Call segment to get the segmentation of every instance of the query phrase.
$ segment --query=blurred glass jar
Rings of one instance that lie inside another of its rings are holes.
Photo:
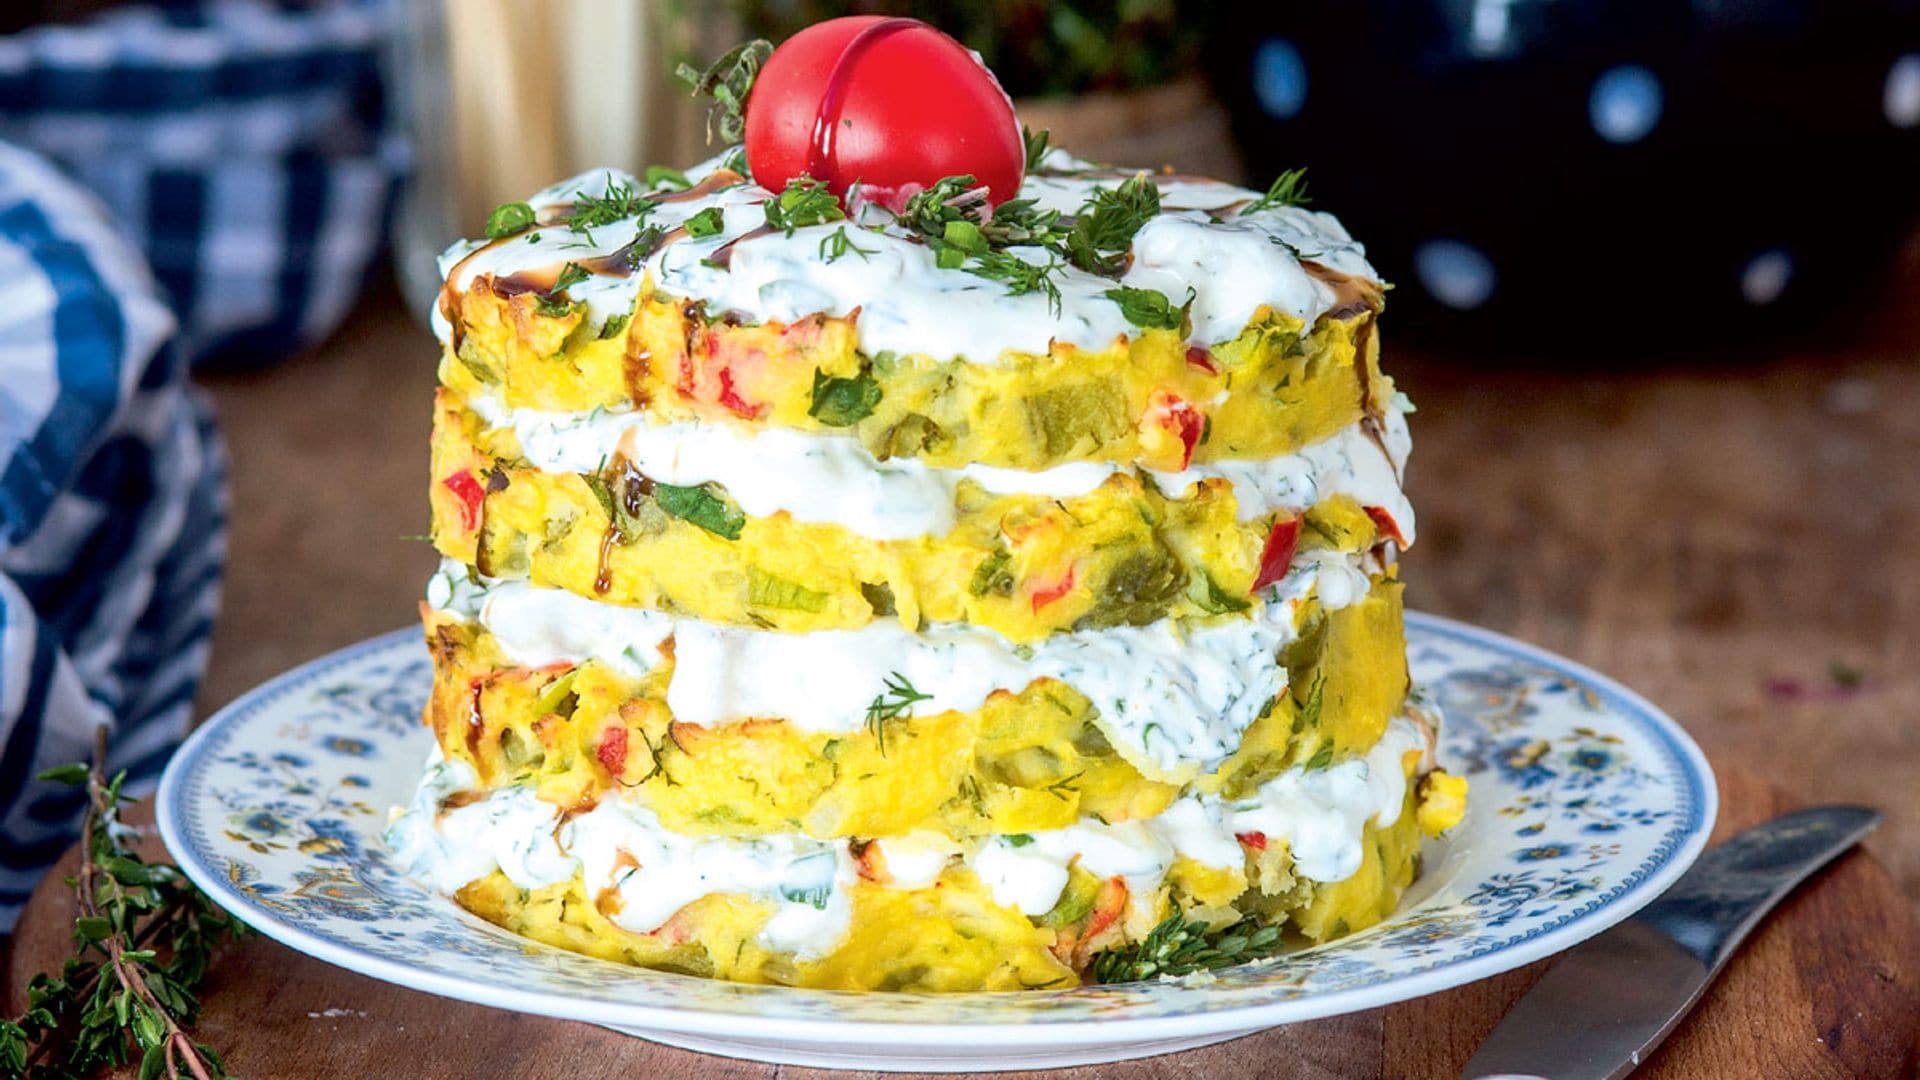
[[[398,205],[393,233],[400,285],[409,304],[424,320],[440,287],[436,256],[460,237],[478,235],[489,211],[593,167],[612,166],[639,173],[651,162],[682,166],[707,156],[703,111],[672,74],[676,64],[720,54],[739,35],[723,11],[678,0],[400,0],[397,32],[387,59],[390,108],[414,147],[414,171]]]

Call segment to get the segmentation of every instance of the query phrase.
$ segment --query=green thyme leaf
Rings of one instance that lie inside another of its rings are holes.
[[[1243,207],[1240,213],[1244,215],[1275,208],[1307,206],[1311,201],[1307,193],[1304,168],[1283,171],[1273,182],[1264,195]]]
[[[655,483],[653,495],[661,509],[667,513],[729,540],[739,539],[746,517],[739,507],[710,484],[692,487]]]
[[[512,202],[499,205],[490,214],[485,224],[485,234],[492,241],[520,232],[533,226],[536,222],[536,213],[527,202]]]
[[[831,263],[850,253],[858,254],[864,261],[878,250],[862,248],[848,236],[847,227],[843,225],[821,240],[818,253],[824,262]]]
[[[877,741],[881,755],[886,756],[886,736],[887,724],[910,718],[912,706],[920,702],[931,700],[931,695],[919,692],[907,678],[896,671],[883,680],[884,689],[869,705],[866,715],[867,728]]]
[[[685,227],[691,237],[698,238],[710,237],[722,233],[724,226],[724,216],[720,207],[710,207],[685,220]]]
[[[1049,148],[1050,138],[1050,131],[1045,129],[1035,132],[1022,123],[1022,133],[1025,152],[1025,167],[1027,172],[1031,173],[1039,169]]]
[[[37,780],[75,785],[85,783],[91,771],[85,764],[74,763],[57,767],[38,774]]]
[[[1016,296],[1038,291],[1046,295],[1050,310],[1058,316],[1061,306],[1061,295],[1055,279],[1063,264],[1050,257],[1045,265],[1032,263],[1006,252],[990,251],[960,268],[977,276],[1001,282],[1006,285],[1008,294]]]
[[[837,198],[824,182],[803,174],[790,180],[777,199],[770,200],[763,204],[767,225],[790,236],[797,228],[846,219],[846,215]]]
[[[1018,848],[1028,846],[1034,842],[1032,835],[1021,833],[1003,835],[1002,839],[1009,847]]]
[[[577,263],[571,261],[566,263],[561,272],[557,277],[551,292],[555,294],[564,292],[574,285],[586,280],[592,276],[589,270]]]
[[[707,142],[738,143],[744,138],[745,106],[754,81],[774,48],[767,40],[756,39],[742,44],[724,54],[703,71],[684,62],[676,66],[676,74],[690,89],[693,97],[707,96],[712,99],[707,118]]]
[[[871,415],[882,398],[882,391],[877,381],[866,372],[850,378],[831,377],[816,369],[812,387],[809,414],[824,424],[835,427],[850,426]]]
[[[678,169],[660,165],[648,165],[643,174],[643,183],[649,190],[685,190],[691,187],[691,182],[684,172]]]
[[[1190,286],[1187,302],[1176,308],[1165,294],[1156,290],[1125,287],[1118,287],[1104,291],[1104,295],[1120,306],[1123,315],[1131,324],[1147,329],[1182,330],[1196,293]]]
[[[1321,746],[1312,757],[1303,764],[1302,768],[1308,771],[1323,770],[1331,765],[1334,754],[1334,744],[1329,740]]]

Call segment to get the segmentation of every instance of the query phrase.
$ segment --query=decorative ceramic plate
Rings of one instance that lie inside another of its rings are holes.
[[[1393,919],[1331,944],[1198,979],[1009,994],[915,995],[818,991],[735,984],[630,968],[533,944],[489,925],[407,878],[391,863],[379,837],[390,807],[409,799],[431,740],[418,717],[429,686],[429,661],[417,630],[384,635],[306,665],[242,697],[200,728],[173,760],[158,791],[158,825],[178,864],[218,902],[269,936],[324,961],[415,989],[507,1009],[592,1021],[675,1046],[771,1062],[862,1069],[973,1071],[1060,1066],[1124,1059],[1200,1046],[1282,1024],[1384,1005],[1471,982],[1563,950],[1629,916],[1677,878],[1701,851],[1715,815],[1717,794],[1708,765],[1690,737],[1648,702],[1594,671],[1494,633],[1424,615],[1408,616],[1412,671],[1447,714],[1441,760],[1472,780],[1468,820],[1425,852],[1425,871]]]

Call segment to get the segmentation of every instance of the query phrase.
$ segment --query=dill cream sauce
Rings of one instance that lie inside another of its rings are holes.
[[[994,690],[1020,691],[1036,678],[1051,677],[1071,685],[1095,703],[1102,731],[1126,760],[1152,777],[1176,779],[1214,768],[1230,756],[1266,701],[1286,688],[1286,673],[1273,656],[1295,636],[1295,612],[1309,595],[1334,610],[1363,599],[1371,582],[1358,557],[1330,552],[1305,551],[1250,616],[1187,629],[1171,621],[1060,634],[1020,650],[986,628],[940,624],[914,632],[888,619],[859,629],[782,633],[676,617],[662,612],[596,602],[566,591],[518,582],[493,582],[476,589],[458,564],[444,564],[428,597],[462,595],[462,606],[443,609],[485,625],[512,661],[530,666],[598,659],[641,673],[659,663],[662,644],[672,636],[675,661],[666,701],[677,720],[704,726],[720,726],[756,716],[778,716],[805,730],[843,733],[862,729],[868,704],[885,691],[885,678],[897,673],[930,698],[913,706],[920,713],[978,709]]]
[[[762,945],[809,960],[832,952],[852,921],[848,886],[859,877],[846,840],[817,840],[798,833],[749,838],[693,837],[671,832],[647,808],[615,796],[568,820],[524,786],[498,789],[463,805],[442,809],[448,797],[473,791],[474,776],[462,763],[440,761],[437,749],[415,797],[388,828],[387,841],[409,872],[449,892],[498,868],[521,888],[534,889],[580,876],[589,897],[611,888],[621,899],[612,921],[639,934],[657,930],[685,905],[714,893],[748,895],[774,905],[774,914],[758,933]],[[922,832],[877,840],[888,872],[879,884],[908,889],[928,887],[953,864],[971,868],[997,902],[1037,917],[1057,904],[1073,864],[1101,877],[1120,877],[1143,912],[1176,859],[1184,856],[1209,867],[1239,867],[1243,858],[1236,834],[1257,831],[1290,848],[1296,874],[1319,883],[1343,880],[1362,866],[1364,827],[1396,822],[1406,797],[1406,756],[1431,749],[1423,728],[1398,717],[1370,752],[1323,768],[1287,769],[1242,800],[1186,795],[1156,817],[1112,825],[1089,819],[1062,829],[962,843]]]
[[[932,250],[882,213],[865,213],[876,229],[842,222],[763,232],[768,191],[748,182],[698,194],[661,197],[650,214],[583,231],[553,224],[488,243],[462,241],[442,255],[441,267],[451,289],[465,292],[482,273],[499,277],[555,271],[567,261],[586,263],[616,254],[651,226],[666,230],[670,239],[648,257],[641,274],[595,274],[568,293],[587,303],[592,324],[631,311],[646,276],[665,294],[694,299],[756,320],[791,322],[815,313],[843,317],[857,310],[859,345],[864,352],[926,353],[928,342],[941,342],[949,355],[992,364],[1006,349],[1044,355],[1054,341],[1099,350],[1136,331],[1106,294],[1115,280],[1063,265],[1058,272],[1059,307],[1039,291],[1010,296],[1002,283],[937,265]],[[1334,293],[1300,266],[1306,256],[1341,272],[1377,279],[1361,248],[1331,215],[1282,207],[1243,215],[1224,209],[1254,200],[1258,193],[1228,185],[1170,181],[1160,215],[1146,223],[1134,239],[1134,264],[1119,280],[1125,286],[1158,289],[1179,304],[1191,288],[1195,295],[1193,340],[1204,345],[1234,338],[1263,304],[1311,324],[1334,304]],[[599,169],[556,185],[528,200],[537,213],[603,194],[611,184],[646,190],[639,180],[618,170]],[[1070,214],[1098,187],[1113,188],[1120,176],[1032,176],[1021,192]],[[710,208],[720,211],[721,231],[698,239],[676,229]],[[1034,248],[1013,248],[1010,253],[1044,266],[1053,256]],[[835,257],[828,242],[843,227],[853,247]],[[436,309],[433,323],[443,342],[452,330]],[[711,162],[688,173],[696,181],[714,171]],[[1210,272],[1220,264],[1237,267],[1231,275]]]
[[[993,493],[1066,498],[1090,493],[1115,474],[1133,468],[1109,462],[1076,462],[1033,471],[977,465],[954,469],[928,467],[912,457],[879,461],[854,437],[769,427],[758,431],[726,423],[654,422],[644,412],[599,410],[577,413],[508,408],[495,396],[470,398],[469,405],[490,427],[512,429],[530,465],[552,473],[589,473],[620,455],[654,480],[684,487],[710,482],[722,485],[746,514],[760,518],[784,511],[797,521],[837,525],[874,540],[890,540],[943,535],[954,526],[957,485],[968,480]],[[1410,445],[1403,413],[1390,408],[1378,443],[1357,423],[1294,454],[1265,459],[1227,460],[1195,465],[1178,472],[1148,470],[1161,490],[1176,498],[1206,478],[1226,479],[1235,493],[1238,519],[1244,523],[1280,510],[1305,511],[1335,493],[1387,510],[1410,542],[1414,536],[1414,515],[1399,483]]]

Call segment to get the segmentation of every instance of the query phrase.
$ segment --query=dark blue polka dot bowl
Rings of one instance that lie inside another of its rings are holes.
[[[1888,267],[1920,216],[1920,5],[1900,2],[1761,0],[1613,4],[1575,0],[1310,0],[1285,6],[1232,1],[1215,7],[1209,64],[1255,180],[1305,164],[1316,207],[1340,213],[1391,282],[1397,324],[1418,326],[1424,338],[1538,354],[1545,331],[1553,351],[1585,347],[1626,355],[1820,326],[1824,319],[1873,303],[1920,301],[1888,296]]]

